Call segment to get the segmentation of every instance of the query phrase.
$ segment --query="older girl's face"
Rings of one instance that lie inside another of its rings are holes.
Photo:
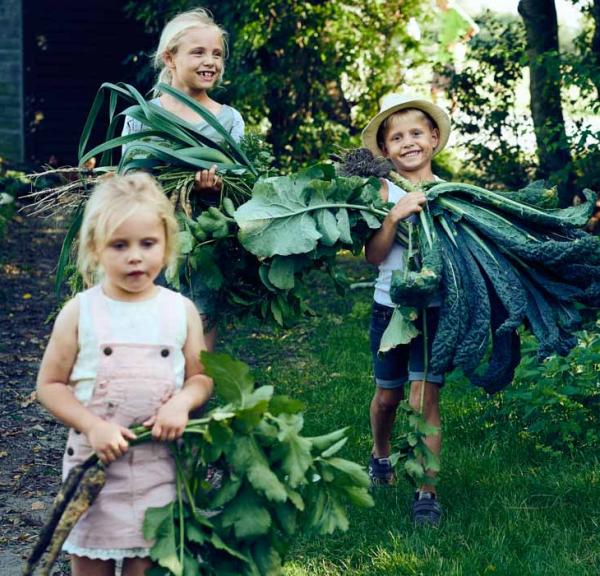
[[[224,62],[224,47],[222,33],[216,27],[195,27],[186,31],[180,40],[175,53],[167,53],[163,56],[166,66],[171,70],[173,87],[192,95],[207,91],[214,87],[222,74]]]

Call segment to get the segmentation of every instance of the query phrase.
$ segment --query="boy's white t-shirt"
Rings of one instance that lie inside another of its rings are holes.
[[[375,282],[374,301],[379,304],[393,308],[397,305],[390,299],[390,291],[393,271],[404,269],[406,254],[406,248],[397,242],[394,242],[387,256],[379,266],[379,273]],[[388,187],[388,202],[397,203],[407,192],[391,181],[385,179]],[[406,219],[406,221],[416,222],[418,218],[414,215]],[[440,303],[438,298],[428,306],[439,306]],[[436,181],[441,181],[441,179],[434,176]]]
[[[390,296],[391,280],[393,271],[404,269],[404,265],[406,254],[406,248],[397,242],[394,242],[387,256],[379,266],[379,273],[375,282],[374,301],[379,304],[393,308],[397,305],[392,302]],[[392,182],[386,179],[388,190],[388,202],[397,203],[407,192]]]

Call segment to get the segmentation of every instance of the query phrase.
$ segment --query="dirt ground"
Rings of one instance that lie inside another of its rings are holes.
[[[27,217],[22,213],[10,223],[6,236],[0,240],[0,516],[0,576],[15,576],[21,574],[22,564],[37,536],[60,483],[60,468],[66,430],[37,403],[33,395],[37,371],[52,325],[47,318],[58,308],[58,301],[54,294],[54,268],[57,262],[64,231],[60,221]],[[66,562],[61,561],[54,574],[67,574]]]

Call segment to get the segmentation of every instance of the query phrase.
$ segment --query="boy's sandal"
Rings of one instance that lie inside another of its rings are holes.
[[[428,492],[424,492],[416,491],[412,506],[412,519],[415,526],[420,527],[429,526],[436,527],[440,524],[442,515],[442,509],[436,498],[435,494]]]

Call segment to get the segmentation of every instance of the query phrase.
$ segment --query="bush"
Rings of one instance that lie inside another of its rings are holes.
[[[0,237],[1,239],[4,235],[8,221],[12,218],[15,210],[15,199],[21,194],[28,190],[30,186],[30,182],[23,172],[12,171],[3,169],[2,163],[0,161]]]
[[[541,364],[536,359],[537,345],[531,335],[524,335],[522,349],[523,359],[516,372],[514,384],[495,399],[496,406],[500,413],[522,428],[523,434],[534,438],[538,444],[553,451],[570,452],[600,448],[600,432],[598,425],[600,409],[600,320],[600,314],[590,324],[587,330],[581,331],[579,343],[567,357],[553,356]]]

